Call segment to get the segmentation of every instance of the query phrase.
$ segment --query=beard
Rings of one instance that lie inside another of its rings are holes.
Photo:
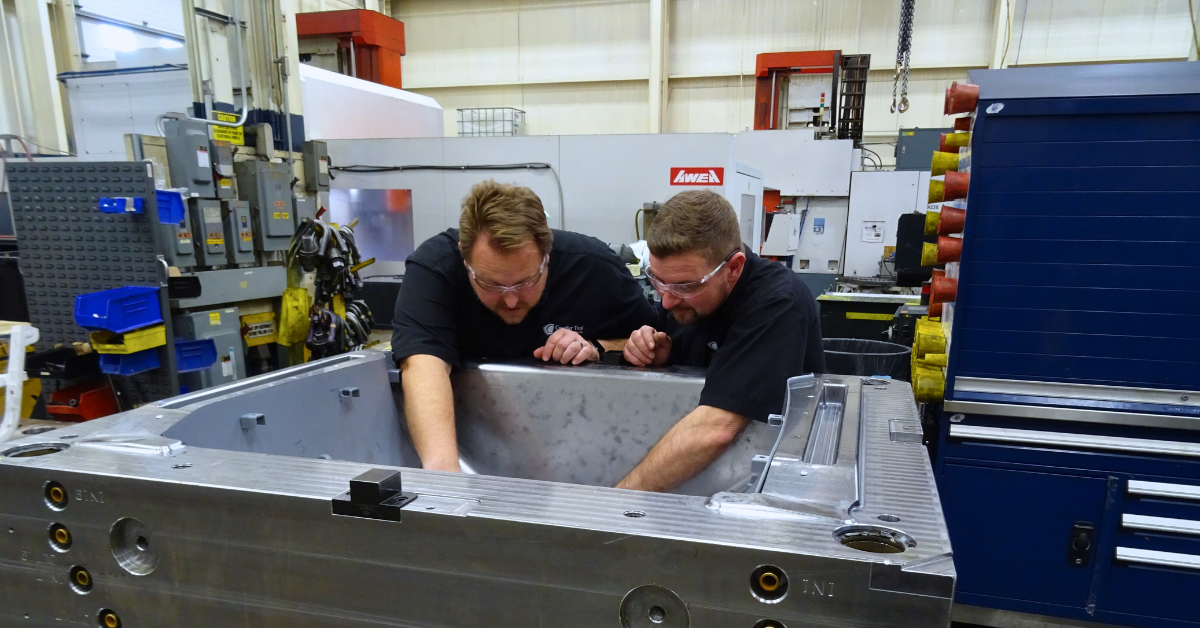
[[[532,308],[530,306],[522,305],[515,309],[509,309],[501,306],[491,310],[508,325],[516,325],[521,323],[528,315]]]

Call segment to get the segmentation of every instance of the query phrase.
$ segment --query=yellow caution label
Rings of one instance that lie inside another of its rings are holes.
[[[206,245],[224,245],[224,239],[222,238],[206,238]]]
[[[894,314],[882,313],[846,312],[846,319],[853,320],[891,320],[894,318]]]
[[[212,135],[214,140],[228,141],[233,144],[240,145],[245,145],[244,135],[244,131],[242,127],[234,127],[212,126]],[[238,115],[217,112],[216,115],[217,120],[223,122],[237,122]]]
[[[209,316],[210,326],[217,326],[221,324],[221,318],[219,312],[211,312],[207,315]]]
[[[282,218],[285,219],[289,219],[290,217],[290,213],[288,212],[283,212],[282,214]]]
[[[217,180],[220,187],[225,188],[232,188],[232,180],[227,178],[222,178]]]
[[[281,217],[281,212],[273,212],[273,218],[278,219],[282,218]]]
[[[247,289],[248,287],[248,282],[246,281],[240,281],[240,286],[239,284],[240,289]]]
[[[252,232],[241,232],[241,238],[243,241],[247,241],[247,242],[252,240]]]

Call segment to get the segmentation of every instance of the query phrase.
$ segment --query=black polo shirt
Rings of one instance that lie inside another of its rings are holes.
[[[747,250],[745,269],[726,301],[712,314],[690,325],[680,325],[669,311],[659,306],[659,330],[667,332],[673,339],[670,364],[707,367],[706,381],[698,403],[723,409],[751,419],[765,422],[769,414],[780,414],[784,404],[787,378],[808,373],[824,373],[825,367],[818,306],[810,291],[795,272],[776,262],[765,260]]]
[[[534,350],[544,345],[550,334],[560,327],[570,328],[591,342],[601,339],[624,339],[642,325],[653,325],[656,317],[641,288],[619,257],[598,239],[571,232],[554,230],[545,288],[540,300],[521,323],[511,326],[481,303],[472,288],[458,245],[458,229],[450,229],[425,241],[406,261],[406,271],[395,306],[392,351],[396,361],[415,354],[431,354],[458,368],[464,360],[493,359],[532,359]]]

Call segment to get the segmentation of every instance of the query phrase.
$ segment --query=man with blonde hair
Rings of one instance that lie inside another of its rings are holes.
[[[640,327],[654,322],[656,316],[638,284],[616,254],[596,238],[549,228],[540,198],[528,188],[489,181],[477,183],[463,200],[459,229],[450,229],[427,240],[406,260],[406,271],[395,309],[392,345],[393,357],[401,368],[404,408],[410,432],[424,469],[460,471],[450,372],[467,360],[531,358],[575,365],[599,359],[598,340],[624,338]]]
[[[780,264],[761,259],[742,244],[737,216],[728,200],[710,191],[695,190],[678,193],[663,205],[648,232],[649,264],[646,274],[662,299],[657,325],[643,327],[632,333],[624,348],[625,359],[638,366],[688,365],[708,368],[698,407],[673,426],[630,473],[618,484],[618,488],[664,491],[674,488],[711,464],[732,444],[751,419],[766,422],[769,415],[782,412],[787,378],[807,373],[822,373],[825,367],[817,303],[805,285],[793,271]]]

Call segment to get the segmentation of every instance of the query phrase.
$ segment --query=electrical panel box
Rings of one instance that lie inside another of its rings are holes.
[[[330,182],[329,173],[329,160],[326,142],[315,140],[309,140],[304,143],[302,155],[305,171],[306,189],[311,192],[328,191]]]
[[[318,202],[316,197],[300,197],[298,196],[294,198],[294,205],[295,227],[298,228],[305,218],[316,220]]]
[[[223,384],[245,378],[245,368],[241,334],[241,323],[238,308],[221,308],[221,309],[176,315],[173,319],[174,329],[177,336],[185,340],[214,340],[217,351],[217,359],[211,367],[203,370],[180,374],[180,384],[192,391]]]
[[[953,132],[953,128],[900,128],[894,153],[895,159],[895,170],[929,170],[933,153],[938,150],[942,134]]]
[[[233,181],[234,174],[233,147],[228,141],[212,140],[210,153],[212,157],[216,195],[217,199],[231,199],[236,198],[236,191]]]
[[[287,164],[249,160],[236,163],[235,168],[238,197],[250,203],[255,246],[259,251],[280,251],[288,249],[295,230],[294,213],[291,190],[291,173]]]
[[[217,192],[214,185],[213,166],[208,125],[203,122],[173,119],[165,119],[164,124],[168,161],[172,188],[187,188],[191,197],[214,198]]]
[[[191,226],[192,222],[189,212],[185,212],[181,221],[176,224],[161,224],[157,226],[162,236],[161,241],[166,243],[166,249],[160,252],[168,265],[181,269],[189,269],[196,266],[196,258],[193,241],[195,235]]]
[[[226,264],[226,242],[220,201],[204,199],[189,199],[189,212],[196,232],[193,239],[197,266],[216,266]]]
[[[222,201],[222,213],[226,246],[227,260],[229,264],[242,264],[255,262],[252,221],[248,202],[240,200]]]

